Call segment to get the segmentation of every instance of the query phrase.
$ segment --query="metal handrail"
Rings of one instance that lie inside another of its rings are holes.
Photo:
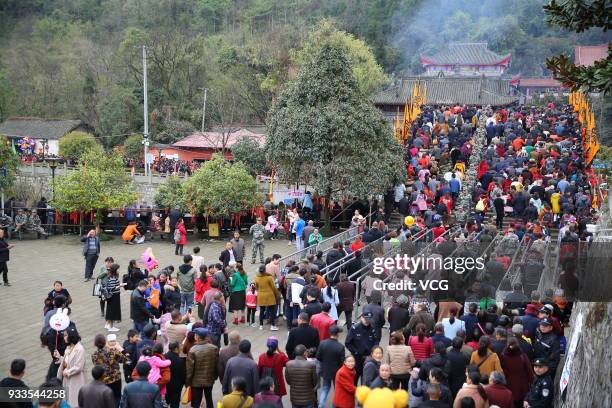
[[[364,278],[368,276],[367,271],[369,271],[373,266],[374,261],[372,261],[348,277],[350,281],[356,277],[356,292],[357,294],[354,302],[354,310],[358,311],[359,306],[362,302],[362,296],[361,285]],[[431,229],[427,229],[415,235],[411,241],[414,243],[420,242],[424,239],[430,238]],[[401,249],[401,245],[400,247],[393,247],[382,256],[386,258],[393,255]],[[434,242],[433,241],[429,243],[416,254],[416,257],[420,256],[426,252]],[[445,236],[455,229],[449,229],[440,236]],[[383,279],[383,283],[388,282],[388,280],[393,275],[389,275]]]
[[[503,295],[508,291],[503,289],[502,286],[503,282],[508,281],[512,286],[512,282],[515,282],[515,275],[518,275],[518,273],[513,273],[513,270],[516,269],[517,262],[516,262],[518,254],[525,252],[529,245],[530,240],[527,239],[527,234],[525,234],[516,249],[514,253],[509,266],[496,291],[496,300],[503,301]],[[502,297],[500,300],[500,295]]]
[[[351,253],[346,255],[340,259],[326,266],[320,270],[321,276],[326,277],[332,273],[337,271],[337,269],[341,268],[344,264],[349,261],[355,256]],[[363,254],[368,249],[374,248],[375,246],[380,244],[384,240],[385,236],[383,236],[378,239],[367,244],[360,250]]]
[[[308,255],[313,254],[321,250],[325,253],[326,252],[333,247],[333,242],[340,240],[352,239],[358,235],[363,234],[359,231],[359,227],[354,227],[337,234],[322,241],[316,245],[310,246],[298,251],[292,253],[281,258],[280,263],[281,269],[285,267],[288,261],[292,260],[298,262],[307,257]],[[325,249],[321,249],[322,246],[327,247],[331,241],[332,245]]]

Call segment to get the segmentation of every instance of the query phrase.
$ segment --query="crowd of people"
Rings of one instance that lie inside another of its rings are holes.
[[[108,257],[98,277],[100,305],[108,333],[97,335],[93,346],[82,345],[75,321],[59,333],[48,324],[52,316],[71,307],[70,295],[59,281],[48,295],[41,340],[52,356],[47,381],[60,381],[69,391],[67,403],[84,408],[93,395],[107,407],[159,407],[163,401],[173,408],[182,403],[213,408],[213,387],[222,387],[221,407],[282,406],[283,400],[295,407],[354,407],[357,385],[406,391],[410,407],[524,407],[553,407],[555,377],[565,348],[564,329],[569,322],[571,304],[565,295],[576,286],[575,271],[566,262],[561,291],[526,290],[525,279],[513,281],[511,291],[498,303],[496,293],[510,265],[507,255],[488,259],[486,273],[473,275],[449,291],[377,290],[375,280],[423,280],[441,272],[426,269],[407,272],[386,267],[382,275],[372,274],[356,285],[353,272],[361,270],[362,251],[367,244],[383,239],[385,250],[396,248],[396,253],[410,253],[413,238],[423,231],[428,231],[427,240],[436,245],[435,255],[444,256],[450,228],[458,231],[452,242],[490,243],[499,233],[506,242],[550,243],[556,230],[561,244],[590,240],[587,225],[596,221],[594,180],[581,155],[579,123],[568,107],[517,107],[494,111],[465,107],[425,108],[405,146],[408,184],[396,183],[375,207],[371,226],[363,218],[358,198],[353,203],[351,224],[364,232],[350,242],[337,242],[329,252],[310,254],[301,262],[282,262],[279,254],[265,258],[264,238],[279,227],[273,211],[266,212],[267,224],[259,216],[251,228],[251,263],[261,262],[255,277],[249,277],[242,264],[248,261],[244,240],[236,233],[213,263],[206,263],[197,246],[184,256],[179,212],[170,233],[184,262],[176,268],[170,265],[157,272],[155,263],[131,261],[126,274]],[[288,230],[298,251],[323,240],[310,214],[317,204],[305,201],[292,212]],[[478,165],[477,186],[466,193],[463,183],[473,149],[476,126],[483,114],[487,119],[484,158]],[[267,351],[254,359],[250,340],[241,338],[239,328],[248,326],[272,332],[266,342]],[[114,324],[122,319],[121,289],[130,291],[130,317],[134,324],[120,347]],[[87,279],[92,279],[100,244],[92,232],[82,240]],[[462,194],[470,193],[474,210],[466,223],[458,224],[454,217]],[[13,361],[9,381],[20,381],[26,364],[22,359]],[[396,210],[406,219],[399,229],[388,228],[389,216]],[[327,266],[347,258],[337,276],[320,272]],[[93,382],[87,383],[86,348],[90,350]],[[278,322],[284,322],[289,334],[282,344]],[[366,301],[353,322],[355,302],[365,297]],[[0,244],[0,256],[9,251]]]

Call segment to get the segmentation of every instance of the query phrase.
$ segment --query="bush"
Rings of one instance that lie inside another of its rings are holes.
[[[87,153],[93,151],[97,151],[101,154],[103,150],[101,146],[93,135],[85,132],[74,131],[67,134],[59,140],[59,155],[65,158],[70,159],[78,160]]]

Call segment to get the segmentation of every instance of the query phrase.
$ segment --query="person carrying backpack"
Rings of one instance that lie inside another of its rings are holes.
[[[286,387],[283,374],[283,370],[289,360],[286,354],[278,349],[278,339],[272,336],[267,339],[266,347],[267,345],[268,350],[259,356],[258,362],[259,378],[269,377],[273,379],[274,383],[274,392],[281,397],[287,394]]]

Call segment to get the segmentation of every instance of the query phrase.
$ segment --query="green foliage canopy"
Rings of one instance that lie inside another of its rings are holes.
[[[103,153],[103,149],[102,148],[94,136],[88,133],[79,131],[72,131],[59,140],[59,155],[63,157],[78,160],[88,152],[94,152],[99,155]]]
[[[254,176],[264,173],[268,170],[266,164],[265,150],[254,140],[248,137],[244,137],[237,141],[231,148],[234,161],[242,162],[249,173]]]
[[[94,211],[99,214],[102,209],[121,208],[136,202],[137,196],[131,185],[130,177],[125,170],[121,154],[116,151],[109,154],[101,154],[91,151],[81,157],[77,169],[64,176],[59,177],[56,181],[54,205],[62,211]]]
[[[232,164],[219,155],[214,155],[212,160],[208,161],[185,182],[185,201],[188,208],[200,213],[205,213],[211,216],[225,216],[250,209],[262,202],[257,193],[257,185],[255,180],[247,171],[244,165],[239,162]]]
[[[142,141],[144,136],[136,134],[130,136],[125,140],[123,145],[126,156],[130,158],[136,159],[141,157],[144,153]]]
[[[19,163],[19,158],[14,152],[9,139],[4,136],[0,135],[0,169],[6,169],[6,177],[0,177],[0,189],[6,189],[12,186],[14,182],[16,173]]]
[[[580,90],[584,92],[595,92],[600,91],[608,95],[612,89],[612,44],[609,44],[607,57],[595,62],[592,66],[576,66],[565,54],[549,58],[546,62],[547,68],[552,71],[555,78],[561,81],[573,90]],[[571,0],[560,3],[554,0],[543,7],[549,18],[549,24],[556,24],[570,31],[574,31],[578,33],[597,27],[606,32],[612,27],[612,13],[609,6],[605,0],[597,0],[590,3],[579,0]]]
[[[268,117],[268,133],[266,151],[271,164],[279,168],[281,175],[295,181],[300,179],[312,186],[321,194],[330,198],[352,195],[362,196],[367,194],[383,192],[397,180],[403,179],[405,173],[401,147],[392,135],[392,131],[379,112],[359,89],[356,81],[351,71],[343,49],[339,45],[326,44],[301,68],[295,81],[284,88]]]
[[[178,176],[169,176],[165,182],[158,187],[154,200],[155,204],[160,208],[174,208],[177,206],[181,208],[181,210],[186,210],[185,199],[185,190],[183,181]]]
[[[366,94],[370,94],[379,89],[389,81],[382,68],[377,62],[370,48],[364,41],[336,28],[337,24],[331,20],[323,20],[310,34],[303,48],[296,53],[295,59],[298,64],[302,65],[313,58],[321,48],[327,45],[342,49],[345,53],[347,59],[361,91]]]

